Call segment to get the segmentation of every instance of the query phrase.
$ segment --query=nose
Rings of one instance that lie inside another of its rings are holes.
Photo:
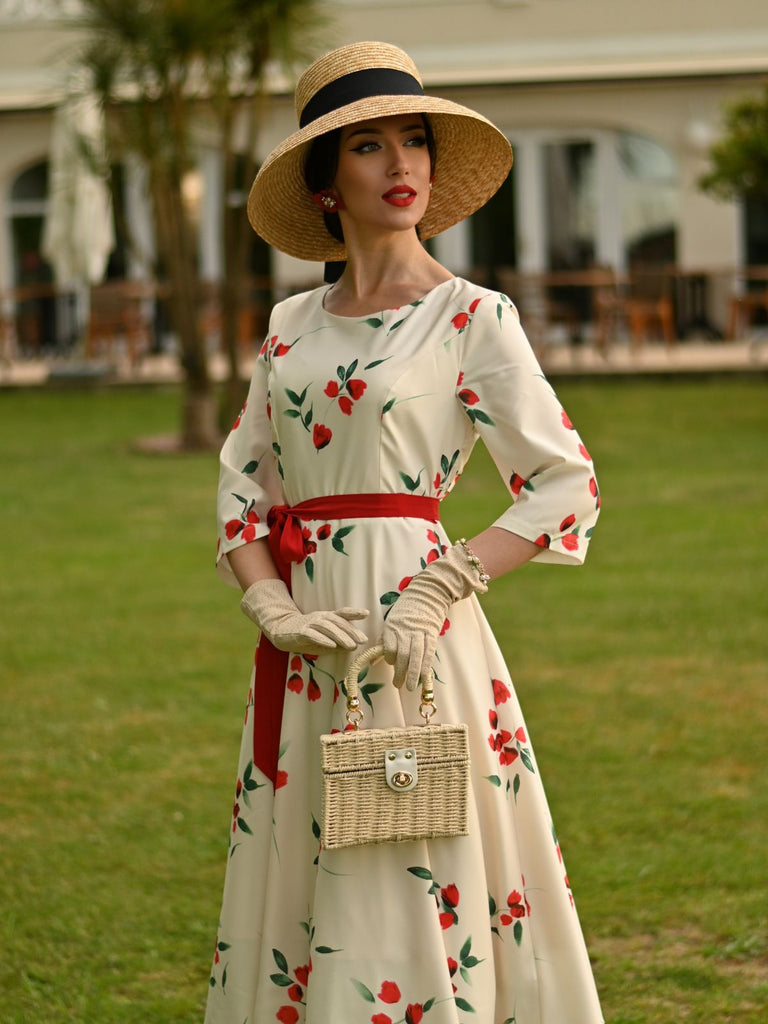
[[[394,146],[390,162],[389,172],[390,176],[405,175],[409,174],[409,168],[408,151],[406,147],[398,144]]]

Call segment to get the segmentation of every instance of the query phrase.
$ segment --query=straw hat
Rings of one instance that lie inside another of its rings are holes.
[[[494,125],[475,111],[444,99],[424,95],[419,72],[410,57],[396,46],[379,42],[362,42],[341,47],[318,59],[303,73],[296,86],[295,101],[300,128],[267,156],[250,190],[247,213],[252,226],[267,242],[290,255],[307,260],[330,261],[346,259],[346,248],[328,233],[321,214],[304,181],[304,164],[311,141],[328,131],[363,120],[408,113],[427,113],[434,133],[437,153],[436,176],[428,208],[418,228],[422,239],[430,238],[478,210],[499,188],[511,168],[512,154],[509,142]]]

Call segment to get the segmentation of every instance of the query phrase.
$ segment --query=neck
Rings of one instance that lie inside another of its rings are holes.
[[[414,232],[400,233],[366,242],[359,239],[347,239],[348,261],[343,274],[326,298],[326,306],[331,311],[357,315],[381,309],[398,307],[413,301],[453,275],[427,253]]]

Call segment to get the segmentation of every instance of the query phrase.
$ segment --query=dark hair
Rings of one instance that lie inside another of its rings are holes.
[[[331,187],[335,179],[338,166],[339,148],[342,128],[336,128],[318,137],[310,145],[304,165],[304,180],[309,191],[314,194]],[[436,163],[436,148],[433,130],[427,115],[421,114],[423,120],[427,147],[429,153],[431,171],[434,175]],[[340,218],[337,213],[323,212],[323,218],[327,229],[333,238],[342,243],[344,239]]]

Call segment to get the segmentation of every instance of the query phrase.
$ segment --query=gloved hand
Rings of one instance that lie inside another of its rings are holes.
[[[368,609],[343,608],[338,610],[324,610],[302,613],[294,602],[283,580],[265,579],[252,584],[245,592],[241,601],[241,609],[259,628],[277,649],[288,652],[315,654],[339,648],[350,650],[367,641],[366,635],[349,623],[353,620],[363,619],[369,615]]]
[[[424,681],[430,672],[439,635],[451,604],[476,592],[485,593],[488,587],[481,579],[480,571],[469,559],[467,549],[458,543],[415,576],[400,595],[385,619],[382,640],[385,661],[394,666],[394,685],[400,687],[405,683],[409,690],[415,689],[420,681]]]

